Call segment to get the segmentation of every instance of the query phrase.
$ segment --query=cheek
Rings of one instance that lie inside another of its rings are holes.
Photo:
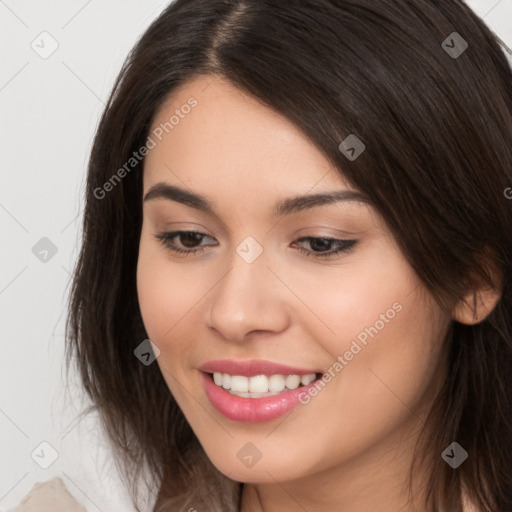
[[[197,282],[190,281],[188,277],[182,272],[177,271],[177,266],[172,264],[166,256],[164,249],[151,242],[143,239],[141,241],[137,270],[137,289],[139,303],[144,324],[149,337],[158,345],[164,343],[171,338],[189,309],[197,300],[199,292]]]
[[[347,316],[347,336],[338,337],[338,343],[330,343],[326,349],[335,357],[342,356],[343,362],[331,382],[332,390],[331,398],[335,396],[339,410],[345,412],[338,417],[336,430],[352,437],[355,447],[370,443],[392,431],[423,407],[430,400],[442,381],[442,373],[439,366],[443,338],[449,326],[449,322],[432,300],[426,299],[416,291],[405,288],[359,304],[363,313],[354,308],[349,310],[354,316]],[[386,317],[386,312],[393,303],[402,307],[393,309],[393,318]],[[324,406],[329,409],[326,392]],[[380,319],[383,313],[388,322]],[[338,325],[341,332],[342,326],[341,321]]]
[[[419,283],[413,269],[394,251],[386,244],[375,243],[371,249],[364,249],[364,255],[356,254],[348,256],[346,261],[334,266],[318,265],[301,268],[282,269],[283,281],[293,284],[293,291],[308,310],[303,318],[308,318],[309,327],[315,331],[314,339],[322,340],[332,347],[331,355],[344,348],[345,342],[350,340],[378,321],[381,325],[380,314],[387,314],[387,318],[394,318],[401,303]]]
[[[308,324],[314,338],[332,358],[331,373],[333,378],[315,400],[318,406],[330,410],[334,399],[344,413],[338,419],[336,428],[348,434],[369,435],[367,430],[356,425],[367,425],[372,431],[377,423],[385,430],[405,419],[411,412],[441,380],[436,374],[441,355],[442,342],[451,321],[427,292],[412,268],[398,253],[382,251],[379,255],[354,265],[344,273],[342,267],[334,279],[306,283],[302,290],[304,294],[309,286],[308,305],[323,320],[314,319]]]
[[[145,255],[143,247],[141,247],[137,269],[137,287],[139,304],[144,324],[147,332],[150,339],[158,344],[158,341],[162,339],[166,331],[172,327],[174,314],[176,306],[173,302],[173,294],[168,293],[171,284],[168,280],[159,267],[158,260],[154,261]],[[168,313],[164,315],[164,310]]]
[[[189,282],[183,272],[177,272],[177,266],[170,262],[163,249],[141,242],[137,271],[137,287],[139,304],[143,321],[148,337],[160,349],[161,353],[156,362],[169,389],[183,410],[187,396],[183,396],[179,382],[184,382],[183,373],[184,369],[189,366],[189,355],[193,347],[187,327],[187,322],[192,306],[198,302],[198,290],[194,289],[194,283]]]
[[[163,356],[158,358],[159,365],[164,365],[168,372],[178,376],[187,368],[194,366],[192,362],[200,339],[198,330],[204,317],[202,308],[207,295],[219,279],[210,273],[188,267],[185,271],[182,263],[173,261],[165,249],[152,241],[149,236],[142,234],[137,269],[137,290],[139,304],[144,325],[148,336],[161,350]],[[168,382],[172,390],[172,382]]]

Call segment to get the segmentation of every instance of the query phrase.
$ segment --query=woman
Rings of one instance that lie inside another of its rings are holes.
[[[154,511],[303,511],[512,511],[511,403],[512,335],[512,204],[506,191],[512,186],[512,73],[493,33],[460,1],[179,0],[171,4],[142,36],[122,69],[100,123],[89,163],[82,249],[74,277],[68,327],[68,360],[77,362],[86,391],[99,413],[136,503],[141,481],[158,490]]]

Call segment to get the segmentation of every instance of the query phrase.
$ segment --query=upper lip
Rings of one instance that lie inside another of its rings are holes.
[[[295,367],[290,366],[263,360],[250,360],[246,361],[228,360],[214,360],[206,363],[199,367],[199,370],[208,373],[226,373],[230,375],[236,375],[249,377],[259,375],[273,375],[277,374],[286,375],[306,375],[314,373],[321,373],[320,371]]]

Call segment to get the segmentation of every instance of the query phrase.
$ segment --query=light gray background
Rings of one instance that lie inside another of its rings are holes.
[[[64,393],[63,352],[65,312],[69,278],[78,249],[86,166],[92,138],[109,91],[127,53],[149,24],[167,4],[168,0],[122,1],[75,0],[45,1],[0,0],[0,104],[1,172],[0,215],[3,233],[1,248],[0,298],[2,311],[2,356],[0,360],[0,511],[6,511],[17,505],[35,483],[60,476],[73,496],[90,511],[127,512],[134,510],[120,481],[94,416],[76,424],[75,415],[81,408],[79,383],[76,379],[70,390],[72,399],[66,401]],[[469,0],[470,4],[508,47],[512,49],[512,0]],[[33,254],[32,247],[43,237],[50,238],[58,252],[44,263]],[[52,39],[39,35],[46,30],[58,44],[57,50],[45,60],[31,48],[32,41],[40,53],[51,49]],[[48,442],[58,453],[58,458],[45,470],[34,461],[50,461],[52,450],[40,442]]]

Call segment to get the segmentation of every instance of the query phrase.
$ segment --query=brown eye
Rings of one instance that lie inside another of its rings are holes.
[[[177,231],[173,232],[163,233],[154,236],[162,242],[165,247],[177,253],[186,254],[194,254],[204,249],[197,245],[203,238],[209,237],[205,234],[193,231]],[[174,240],[178,239],[182,247],[177,246]]]
[[[356,240],[347,240],[324,237],[303,237],[296,241],[299,242],[307,242],[311,248],[310,250],[298,247],[299,251],[303,252],[305,255],[322,258],[331,258],[343,252],[347,252],[354,247],[357,242]],[[335,248],[331,249],[334,244]]]

